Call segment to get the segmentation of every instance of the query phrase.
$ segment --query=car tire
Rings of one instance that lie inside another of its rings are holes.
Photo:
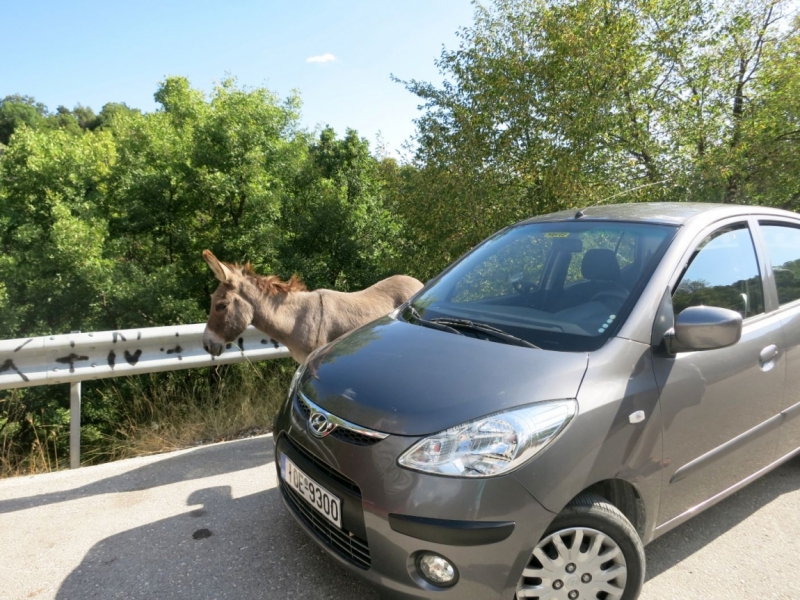
[[[599,495],[586,493],[579,496],[569,503],[550,525],[534,549],[517,587],[516,599],[549,600],[568,600],[576,598],[583,600],[635,600],[639,595],[643,584],[645,571],[645,557],[642,541],[630,521],[614,506]]]

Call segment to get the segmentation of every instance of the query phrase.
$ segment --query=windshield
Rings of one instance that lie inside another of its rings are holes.
[[[629,312],[676,231],[674,226],[619,222],[572,221],[520,225],[504,231],[485,242],[446,272],[412,304],[419,319],[451,323],[458,319],[492,326],[541,348],[565,351],[589,351],[599,348],[619,327]],[[404,317],[414,323],[413,311],[407,311]],[[469,336],[471,331],[461,326],[458,332]]]

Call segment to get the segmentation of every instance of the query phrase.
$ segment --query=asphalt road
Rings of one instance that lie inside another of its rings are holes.
[[[167,599],[217,600],[313,598],[339,600],[377,600],[377,595],[338,567],[307,539],[285,512],[276,488],[270,435],[76,470],[0,481],[0,598],[12,600]],[[648,573],[642,599],[800,599],[800,460],[793,460],[725,501],[652,543],[647,549]]]

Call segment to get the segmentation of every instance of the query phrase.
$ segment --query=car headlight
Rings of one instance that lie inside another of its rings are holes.
[[[417,442],[399,458],[399,464],[405,468],[440,475],[456,477],[491,477],[510,471],[522,465],[558,436],[577,412],[576,400],[562,400],[551,402],[542,402],[480,418],[427,437]]]

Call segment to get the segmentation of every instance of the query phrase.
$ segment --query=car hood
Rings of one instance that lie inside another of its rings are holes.
[[[335,415],[361,426],[391,434],[417,436],[434,433],[485,415],[534,402],[575,397],[588,364],[588,353],[557,352],[510,345],[440,331],[385,317],[354,331],[312,354],[299,387],[310,400]]]

